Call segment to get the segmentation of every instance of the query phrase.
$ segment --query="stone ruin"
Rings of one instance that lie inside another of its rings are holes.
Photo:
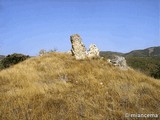
[[[72,50],[71,48],[72,55],[74,55],[77,60],[85,59],[87,55],[86,54],[86,50],[85,46],[82,41],[81,37],[77,34],[70,36],[71,43],[72,45]]]
[[[82,41],[81,37],[77,34],[75,34],[71,36],[70,39],[72,46],[71,52],[74,57],[75,55],[76,60],[83,60],[87,58],[94,59],[92,58],[97,58],[101,57],[99,55],[99,49],[95,46],[97,45],[91,44],[88,51],[87,50],[85,47],[85,46]]]
[[[125,70],[129,69],[128,64],[127,66],[126,59],[124,57],[120,56],[116,56],[118,55],[114,56],[112,59],[108,59],[108,62],[114,65],[115,66],[119,67],[120,69]]]
[[[87,53],[88,58],[94,59],[95,58],[99,58],[100,57],[99,52],[100,52],[98,48],[97,48],[95,44],[91,44]]]
[[[99,54],[100,52],[98,48],[97,48],[95,44],[91,44],[88,51],[87,50],[85,46],[82,41],[82,38],[79,36],[81,35],[75,34],[70,36],[70,40],[72,45],[72,47],[71,51],[66,52],[69,54],[73,54],[71,55],[75,56],[76,60],[83,60],[88,58],[91,59],[102,58],[102,56],[101,58]],[[129,67],[127,66],[126,59],[124,57],[120,56],[115,56],[111,59],[106,60],[113,65],[118,67],[123,70],[127,70]]]

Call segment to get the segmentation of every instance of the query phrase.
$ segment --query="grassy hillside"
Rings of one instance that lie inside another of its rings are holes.
[[[0,71],[0,120],[17,120],[21,119],[28,120],[79,120],[83,119],[86,120],[95,120],[116,119],[123,119],[126,113],[151,113],[160,114],[160,81],[153,79],[133,70],[122,71],[117,68],[110,65],[104,60],[91,60],[77,61],[72,57],[68,54],[60,53],[50,53],[40,57],[34,57],[15,65],[10,68]]]

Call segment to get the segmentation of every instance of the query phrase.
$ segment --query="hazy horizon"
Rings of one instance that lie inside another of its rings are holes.
[[[62,52],[66,51],[71,50],[70,35],[78,33],[82,38],[83,42],[86,46],[87,49],[91,43],[96,44],[100,51],[112,51],[125,53],[129,52],[133,50],[142,49],[155,46],[160,46],[160,0],[58,0],[35,0],[37,1],[29,0],[28,1],[22,0],[0,0],[0,55],[5,55],[15,53],[19,53],[31,55],[37,55],[41,49],[50,50],[55,48]]]

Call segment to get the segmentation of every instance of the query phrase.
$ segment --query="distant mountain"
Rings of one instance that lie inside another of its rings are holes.
[[[128,53],[124,54],[125,57],[132,57],[130,56],[135,57],[151,57],[160,56],[160,46],[156,47],[152,47],[141,50],[134,50]]]
[[[154,57],[159,56],[160,58],[160,46],[156,47],[152,47],[141,50],[134,50],[128,53],[113,52],[111,51],[102,51],[101,50],[100,55],[104,57],[109,57],[109,58],[114,55],[118,55],[126,57]]]
[[[100,57],[101,56],[108,58],[109,58],[115,55],[122,56],[125,54],[123,53],[118,52],[106,51],[101,51],[100,53]]]
[[[4,58],[5,56],[4,55],[0,55],[0,60]]]

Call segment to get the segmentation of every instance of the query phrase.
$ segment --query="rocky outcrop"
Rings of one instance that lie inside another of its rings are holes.
[[[82,38],[79,36],[81,35],[75,34],[70,36],[70,40],[72,45],[72,47],[71,51],[66,52],[69,54],[73,54],[71,55],[75,56],[76,60],[83,60],[89,58],[89,59],[93,59],[97,58],[104,59],[102,58],[101,58],[99,54],[100,52],[96,45],[95,44],[91,44],[88,51],[87,51],[85,46],[82,41]],[[120,56],[115,56],[111,59],[108,59],[107,61],[115,66],[117,66],[121,69],[123,70],[127,70],[129,67],[127,66],[126,59],[124,57]]]
[[[42,56],[46,54],[47,52],[47,51],[43,49],[39,51],[39,56]]]
[[[87,57],[91,59],[97,58],[101,57],[99,55],[99,50],[96,46],[95,44],[91,44],[87,53]]]
[[[86,50],[85,46],[82,41],[81,37],[77,34],[73,34],[75,35],[70,36],[70,40],[72,45],[72,50],[71,48],[72,55],[74,55],[77,60],[82,60],[86,58],[87,54],[86,55]]]
[[[127,66],[126,59],[124,57],[120,56],[115,56],[111,59],[107,59],[109,60],[107,61],[115,66],[119,66],[118,67],[123,70],[126,70],[130,67]]]
[[[83,60],[87,58],[92,59],[101,57],[99,55],[99,50],[96,46],[95,44],[91,44],[88,51],[86,49],[85,45],[84,45],[80,36],[81,35],[75,34],[71,36],[70,35],[70,39],[72,46],[71,52],[74,57],[75,55],[76,60]]]

